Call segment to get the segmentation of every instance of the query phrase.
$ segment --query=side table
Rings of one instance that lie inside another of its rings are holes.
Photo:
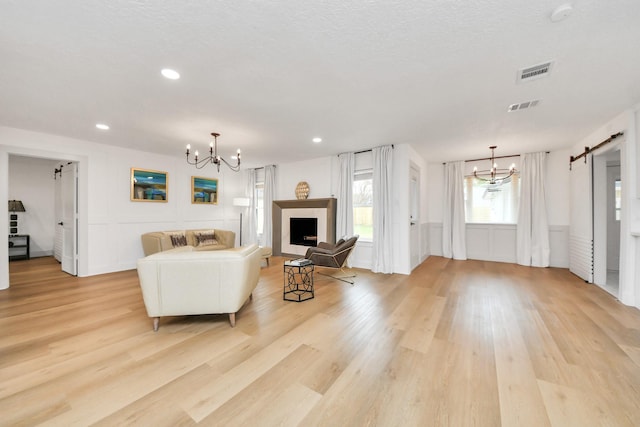
[[[284,266],[284,279],[283,300],[299,302],[314,298],[314,284],[313,280],[314,266],[313,264],[303,265],[298,265],[290,261],[285,261]]]
[[[9,249],[9,260],[11,261],[21,259],[30,259],[30,235],[8,235]]]

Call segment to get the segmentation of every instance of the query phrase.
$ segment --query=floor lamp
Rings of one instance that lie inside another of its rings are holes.
[[[244,208],[250,206],[250,199],[247,197],[242,197],[238,198],[234,198],[233,200],[233,204],[234,206],[238,206],[243,208],[240,213],[240,226],[239,230],[240,230],[239,236],[240,246],[242,246],[242,233],[243,225],[242,214],[244,210]]]

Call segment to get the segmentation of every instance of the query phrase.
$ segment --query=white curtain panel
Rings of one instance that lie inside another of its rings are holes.
[[[464,194],[464,161],[445,163],[443,214],[443,234],[442,241],[444,257],[459,260],[466,260],[466,232]]]
[[[372,181],[373,191],[373,240],[372,271],[376,273],[393,273],[393,266],[392,203],[392,173],[393,151],[392,146],[381,146],[373,149],[373,177]]]
[[[521,185],[519,203],[517,230],[517,263],[525,266],[548,267],[550,262],[549,232],[545,196],[545,188],[544,181],[546,166],[546,156],[545,152],[523,154],[520,176]]]
[[[246,195],[249,198],[250,202],[246,216],[246,229],[245,238],[246,244],[258,243],[257,228],[256,202],[255,191],[257,180],[257,173],[256,169],[249,169],[247,182]]]
[[[336,219],[336,239],[353,235],[353,184],[355,164],[355,157],[354,153],[343,153],[338,156],[339,165],[338,178],[337,216]]]
[[[275,197],[276,185],[276,165],[269,165],[265,167],[264,198],[264,228],[262,245],[270,247],[272,246],[273,225],[272,222],[272,205]]]

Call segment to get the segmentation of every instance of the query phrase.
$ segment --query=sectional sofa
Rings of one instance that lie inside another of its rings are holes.
[[[194,251],[205,251],[229,249],[235,247],[235,232],[226,230],[212,229],[190,229],[186,230],[158,231],[146,233],[141,236],[143,248],[145,256],[184,246],[192,246]]]

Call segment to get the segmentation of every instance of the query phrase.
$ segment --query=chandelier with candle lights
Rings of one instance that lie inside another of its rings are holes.
[[[239,148],[236,155],[237,156],[232,156],[232,160],[235,157],[236,162],[235,165],[230,163],[220,156],[217,151],[217,138],[221,134],[213,132],[212,135],[214,139],[210,144],[209,151],[209,155],[199,158],[199,154],[197,150],[195,151],[193,161],[190,157],[190,151],[191,147],[189,143],[186,147],[186,159],[188,164],[193,165],[199,170],[208,164],[213,164],[217,166],[217,171],[220,172],[220,165],[223,163],[229,167],[232,171],[237,172],[240,170],[241,156],[241,152]]]
[[[499,169],[495,159],[494,151],[498,146],[490,146],[491,153],[490,162],[491,167],[487,170],[479,170],[474,166],[473,174],[476,179],[486,182],[492,185],[499,185],[510,182],[509,178],[516,172],[515,164],[511,164],[510,169]]]

